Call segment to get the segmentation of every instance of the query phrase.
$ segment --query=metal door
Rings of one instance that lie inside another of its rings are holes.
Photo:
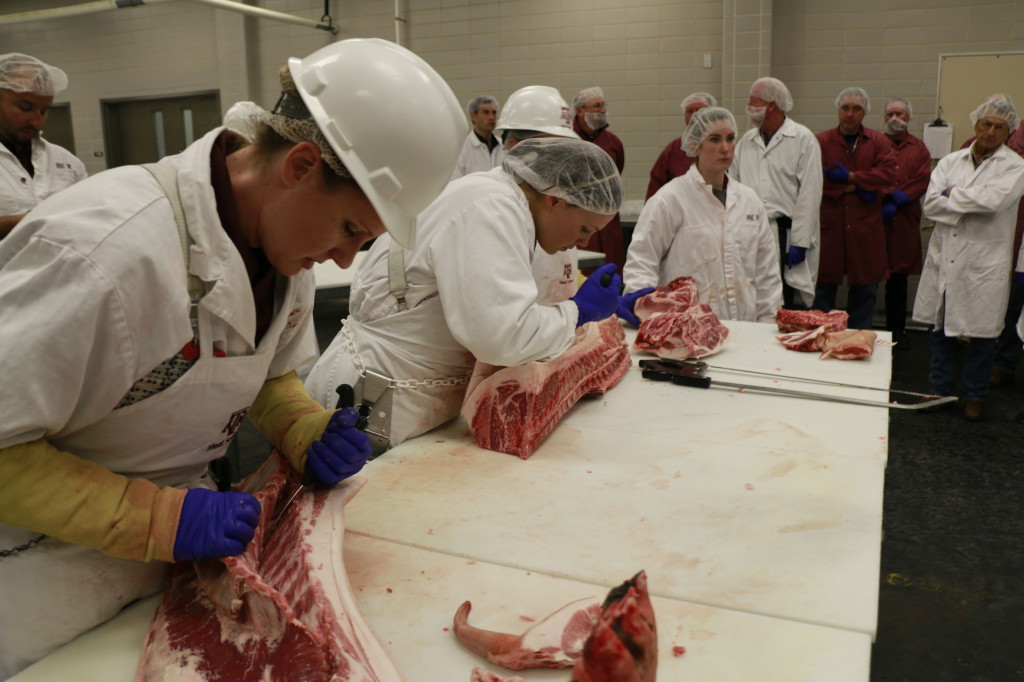
[[[155,162],[164,156],[180,152],[193,141],[221,123],[219,93],[212,92],[155,99],[108,101],[103,102],[104,133],[108,167]]]

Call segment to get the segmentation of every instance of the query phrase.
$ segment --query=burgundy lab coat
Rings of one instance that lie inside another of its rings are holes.
[[[675,139],[664,148],[656,160],[650,172],[650,179],[645,200],[649,199],[663,186],[676,177],[684,175],[696,159],[687,155],[681,148],[681,137]]]
[[[606,255],[606,263],[616,263],[617,271],[621,276],[625,262],[626,254],[624,237],[618,212],[616,213],[606,227],[592,235],[586,247],[587,250],[602,252]],[[574,131],[583,139],[595,143],[611,156],[620,173],[623,171],[625,159],[623,146],[619,137],[609,131],[607,127],[601,129],[591,136],[583,131],[577,117],[573,122]],[[588,275],[596,268],[582,269],[583,274]]]
[[[886,135],[892,145],[897,162],[895,188],[907,194],[911,203],[898,209],[891,224],[886,227],[889,268],[892,274],[921,274],[923,263],[920,230],[922,207],[920,200],[926,191],[929,183],[931,166],[930,153],[922,140],[908,133],[902,141]]]

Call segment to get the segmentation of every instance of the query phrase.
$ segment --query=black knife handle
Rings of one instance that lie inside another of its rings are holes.
[[[679,373],[671,375],[671,380],[674,384],[708,389],[711,385],[711,378],[694,374]]]

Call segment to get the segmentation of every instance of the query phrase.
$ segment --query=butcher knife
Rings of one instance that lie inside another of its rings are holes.
[[[640,360],[643,378],[656,381],[670,381],[675,384],[700,388],[709,388],[713,385],[747,391],[801,398],[878,407],[914,410],[928,410],[956,401],[956,396],[936,396],[931,399],[912,404],[882,401],[877,401],[773,387],[759,386],[714,380],[703,374],[701,368],[676,361],[658,360]]]

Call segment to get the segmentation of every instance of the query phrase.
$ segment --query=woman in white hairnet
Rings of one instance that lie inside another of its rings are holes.
[[[127,166],[97,174],[42,202],[0,246],[0,415],[0,679],[10,675],[161,586],[169,562],[229,556],[242,552],[253,536],[260,509],[251,494],[210,490],[207,463],[221,456],[246,414],[299,471],[309,470],[320,485],[332,485],[360,470],[370,452],[369,439],[355,427],[355,410],[326,411],[310,398],[293,371],[306,357],[299,342],[310,321],[314,289],[310,267],[329,258],[346,268],[363,242],[388,230],[411,244],[416,214],[438,195],[452,169],[466,126],[452,91],[426,63],[407,50],[384,40],[348,40],[331,44],[282,70],[282,96],[251,141],[227,130],[216,128],[182,152],[149,167]],[[405,126],[403,105],[411,99],[422,106],[416,130]]]
[[[55,95],[67,88],[68,79],[64,71],[23,53],[0,54],[0,240],[40,201],[87,176],[84,164],[69,151],[44,139],[41,134]]]
[[[577,326],[613,315],[620,303],[618,274],[602,285],[602,276],[614,272],[614,263],[597,269],[570,300],[541,306],[530,263],[537,243],[549,254],[583,244],[610,221],[622,201],[622,181],[611,157],[597,146],[578,139],[556,137],[525,139],[508,151],[501,167],[455,180],[419,218],[416,248],[404,250],[388,237],[377,239],[352,282],[350,314],[307,378],[306,386],[312,396],[328,407],[335,405],[337,386],[348,384],[362,400],[392,407],[371,412],[367,432],[381,434],[374,448],[379,452],[458,416],[474,360],[500,366],[518,365],[558,355],[572,344]],[[632,309],[631,299],[622,308]]]
[[[1015,256],[1012,249],[1018,204],[1024,191],[1024,160],[1004,144],[1020,121],[1011,101],[991,97],[970,114],[977,138],[969,148],[958,150],[942,158],[932,172],[923,204],[924,217],[936,221],[915,299],[913,319],[934,326],[930,336],[932,352],[929,378],[934,394],[957,395],[956,368],[960,336],[970,338],[962,373],[964,416],[970,421],[982,420],[997,339],[1003,327],[1010,286],[1008,275],[1012,270]]]
[[[737,135],[734,117],[728,110],[717,107],[701,108],[694,114],[682,137],[683,148],[697,160],[686,174],[670,181],[645,203],[635,227],[624,271],[625,291],[632,292],[651,286],[661,286],[681,276],[692,276],[698,285],[700,301],[709,305],[721,319],[771,322],[783,299],[777,256],[776,238],[771,231],[762,202],[754,191],[729,177]]]

